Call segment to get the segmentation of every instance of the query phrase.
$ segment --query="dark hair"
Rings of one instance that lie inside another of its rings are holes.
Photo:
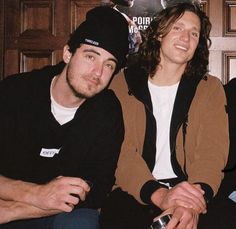
[[[211,24],[208,17],[206,15],[200,8],[200,6],[196,4],[186,3],[179,3],[166,8],[157,15],[152,21],[149,26],[142,34],[143,38],[137,55],[140,65],[149,73],[151,77],[155,74],[156,69],[160,62],[160,42],[157,38],[166,36],[170,30],[172,25],[187,11],[193,12],[199,17],[200,21],[201,28],[200,33],[199,42],[194,54],[193,58],[189,61],[185,70],[185,74],[198,74],[204,76],[207,72],[208,61],[209,55],[209,48],[211,44],[211,41],[209,37],[211,28]]]

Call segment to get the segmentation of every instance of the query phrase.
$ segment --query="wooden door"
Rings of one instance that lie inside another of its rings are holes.
[[[61,59],[63,46],[65,45],[71,32],[84,20],[86,12],[95,6],[100,4],[100,0],[81,1],[71,0],[1,0],[1,4],[4,10],[4,30],[2,30],[4,41],[0,45],[3,46],[2,71],[3,77],[15,73],[29,71],[35,68],[39,68],[45,65],[58,63]]]
[[[67,41],[69,34],[82,22],[88,9],[101,4],[101,0],[0,0],[0,73],[2,78],[13,73],[28,71],[34,68],[39,68],[47,64],[55,64],[61,60],[62,50]],[[210,51],[210,58],[209,69],[210,73],[220,78],[224,84],[232,78],[236,77],[236,0],[202,0],[202,8],[209,16],[213,26],[211,34],[212,44]],[[135,4],[144,4],[145,0],[135,0]],[[151,1],[161,1],[159,0],[148,0]]]
[[[211,33],[212,45],[210,49],[210,60],[209,67],[210,73],[217,76],[221,79],[223,83],[227,83],[231,79],[236,77],[236,0],[208,0],[206,5],[208,9],[210,19],[213,25]]]

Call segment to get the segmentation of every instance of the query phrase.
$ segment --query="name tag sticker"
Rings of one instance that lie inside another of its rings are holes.
[[[40,156],[45,157],[51,158],[55,156],[54,155],[59,153],[60,149],[50,149],[42,148],[40,154]]]
[[[232,201],[236,203],[236,191],[234,191],[229,195],[229,199],[233,200]]]

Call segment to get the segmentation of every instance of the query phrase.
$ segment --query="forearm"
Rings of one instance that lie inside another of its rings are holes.
[[[155,180],[151,172],[146,163],[139,152],[136,152],[136,149],[134,144],[128,142],[128,140],[125,140],[122,146],[120,157],[118,162],[118,166],[116,172],[116,185],[122,188],[122,190],[126,191],[137,199],[140,203],[146,202],[141,199],[140,194],[141,190],[145,183],[151,180]]]
[[[26,204],[20,202],[12,201],[7,201],[0,199],[0,224],[2,224],[10,222],[17,220],[28,219],[35,218],[39,218],[53,215],[59,213],[59,211],[53,210],[45,210]]]
[[[32,204],[33,198],[34,200],[33,195],[34,189],[37,188],[37,185],[33,183],[25,182],[23,181],[10,179],[1,175],[0,176],[0,188],[1,186],[0,193],[0,198],[4,200],[15,201],[23,202],[28,204]]]

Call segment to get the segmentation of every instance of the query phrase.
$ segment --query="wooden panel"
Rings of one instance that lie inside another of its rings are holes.
[[[93,1],[86,1],[72,0],[71,3],[71,32],[73,32],[78,26],[81,22],[85,20],[86,12],[92,8],[101,4],[101,2],[97,0]]]
[[[26,0],[21,2],[21,32],[25,35],[29,35],[32,33],[39,32],[47,34],[54,34],[54,2],[48,1],[26,1]]]
[[[235,77],[236,77],[236,51],[234,52],[223,52],[223,64],[224,74],[223,83],[226,83],[231,79]]]
[[[210,49],[209,68],[210,74],[214,75],[220,78],[224,84],[228,82],[231,78],[236,77],[234,71],[235,73],[235,63],[236,43],[236,0],[209,0],[209,16],[212,23],[212,28],[211,35],[212,45]]]
[[[34,69],[38,69],[44,66],[49,65],[53,62],[54,54],[51,50],[46,50],[44,51],[22,51],[20,55],[20,72],[25,72],[30,71]]]
[[[209,0],[210,4],[209,11],[209,15],[212,25],[211,36],[214,37],[222,37],[223,16],[223,1],[221,0]]]
[[[225,0],[224,11],[224,36],[236,36],[236,1],[229,1]]]
[[[209,4],[209,0],[202,0],[200,4],[201,6],[201,8],[206,14],[207,15],[209,16],[209,8],[210,8]]]
[[[63,47],[66,43],[70,32],[70,20],[69,0],[12,0],[10,1],[5,1],[5,37],[4,50],[7,54],[5,55],[4,70],[3,74],[6,76],[13,73],[31,70],[32,69],[41,67],[46,64],[54,64],[58,62],[63,58],[58,56],[62,54]],[[14,64],[10,62],[18,63],[13,65],[10,71],[9,67]]]
[[[18,73],[20,68],[19,67],[19,60],[18,62],[19,57],[18,50],[6,50],[5,54],[4,63],[5,73],[7,76],[13,74]]]

